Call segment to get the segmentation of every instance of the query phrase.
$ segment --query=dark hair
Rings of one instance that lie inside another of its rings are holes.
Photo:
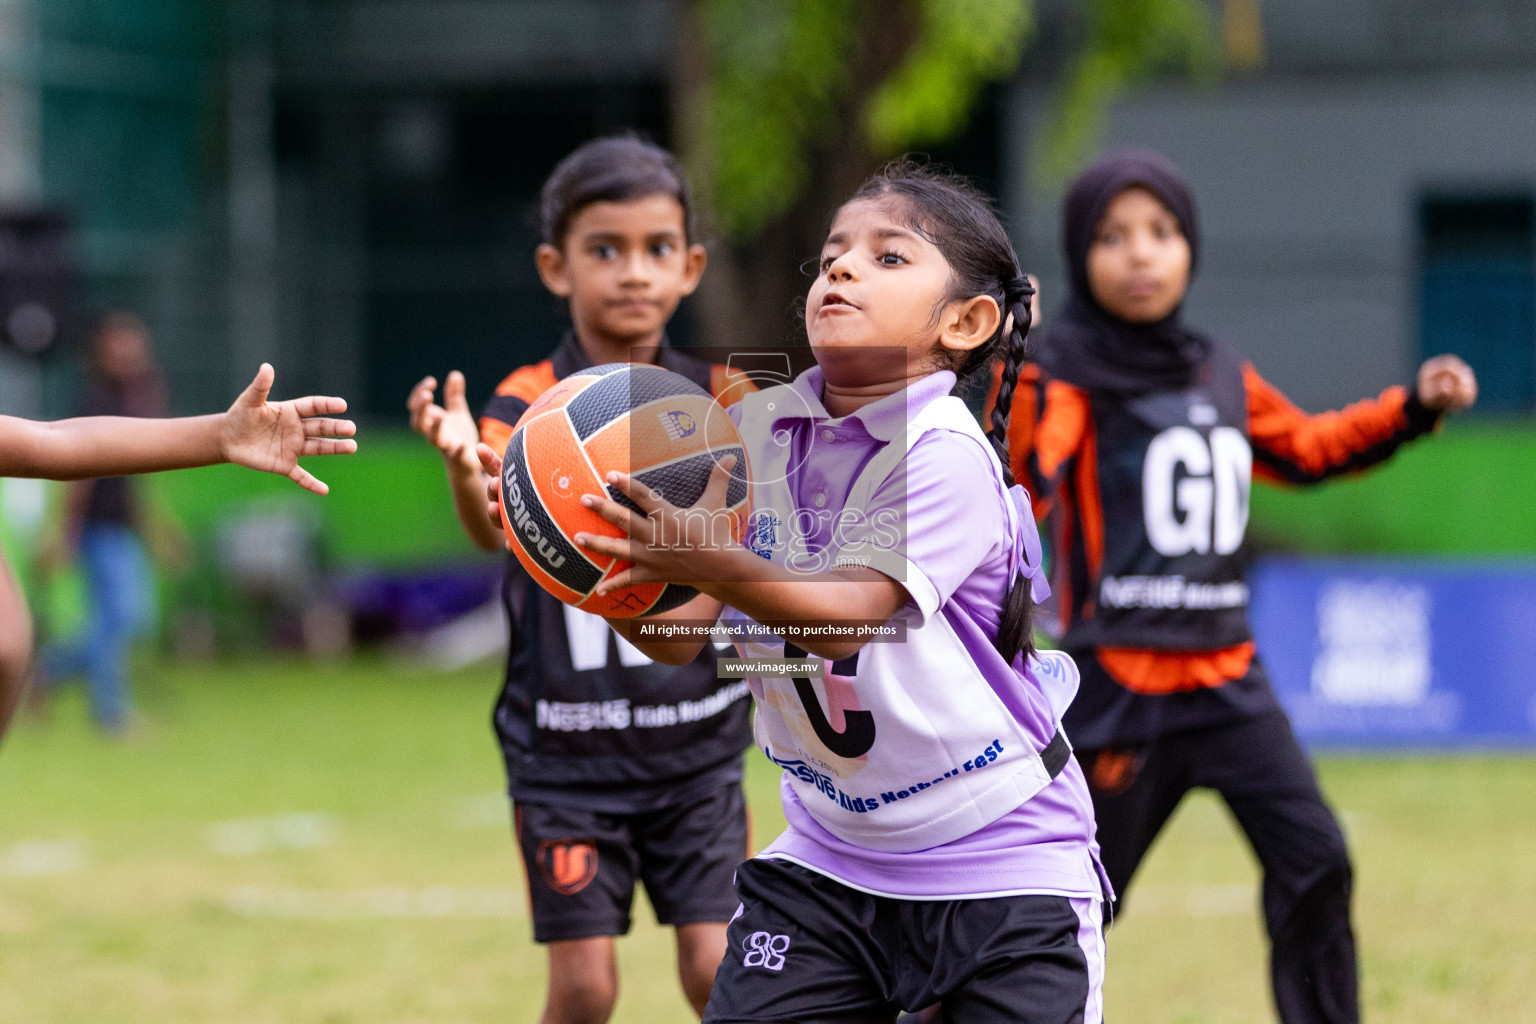
[[[125,308],[113,308],[100,313],[94,317],[90,325],[89,336],[94,342],[108,334],[120,332],[138,334],[147,338],[150,334],[150,328],[144,317],[135,311]]]
[[[687,177],[672,154],[632,133],[592,140],[578,147],[557,165],[541,189],[539,226],[543,243],[562,246],[571,221],[583,208],[597,202],[622,202],[659,194],[675,198],[684,211],[684,227],[687,240],[695,237],[691,190]]]
[[[145,318],[134,310],[119,307],[107,310],[94,317],[89,330],[90,347],[87,378],[92,387],[109,389],[121,395],[125,415],[140,417],[160,417],[166,415],[167,390],[163,372],[155,355],[150,328]],[[131,378],[110,377],[101,364],[103,341],[114,334],[130,334],[138,336],[144,344],[142,372]]]
[[[1002,315],[997,331],[985,343],[970,351],[954,370],[962,383],[991,368],[996,357],[1004,361],[1000,388],[992,409],[988,437],[1000,460],[1006,484],[1014,485],[1009,459],[1007,433],[1013,393],[1028,352],[1026,340],[1031,323],[1030,301],[1035,290],[1021,271],[1011,242],[991,199],[962,177],[907,158],[890,163],[861,187],[848,202],[898,197],[903,208],[896,212],[908,226],[936,246],[951,267],[950,291],[946,301],[988,295],[997,302]],[[1009,663],[1022,651],[1027,657],[1033,650],[1031,587],[1022,574],[1010,584],[998,633],[998,648]]]

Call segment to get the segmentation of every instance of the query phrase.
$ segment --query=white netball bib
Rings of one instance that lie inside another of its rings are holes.
[[[937,592],[902,556],[900,542],[880,550],[867,540],[841,546],[834,530],[830,564],[856,562],[874,567],[906,584],[915,599],[897,615],[908,626],[904,643],[869,642],[853,657],[799,677],[758,676],[748,679],[757,701],[755,738],[768,757],[783,768],[808,812],[829,831],[848,842],[873,849],[903,853],[949,843],[991,823],[1037,793],[1052,779],[1035,740],[1005,705],[987,679],[1016,673],[993,647],[972,657],[940,609]],[[797,510],[786,478],[790,446],[772,436],[777,387],[743,398],[741,427],[754,477],[753,551],[793,568],[804,554],[793,531],[765,529],[763,523],[791,523]],[[967,407],[949,395],[931,402],[908,425],[906,438],[882,449],[854,480],[844,511],[862,511],[914,444],[929,430],[946,429],[975,437],[989,454],[997,491],[1012,537],[1020,525],[997,459]],[[1056,721],[1076,690],[1078,671],[1069,656],[1042,651],[1031,673],[1050,685],[1045,694]],[[738,634],[737,647],[744,659],[773,659],[805,653],[759,627],[746,638]],[[729,607],[721,621],[735,629],[757,625]]]

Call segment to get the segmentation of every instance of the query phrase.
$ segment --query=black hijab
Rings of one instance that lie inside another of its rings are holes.
[[[1150,150],[1122,149],[1106,154],[1082,172],[1073,182],[1064,201],[1063,245],[1070,277],[1070,292],[1062,309],[1044,324],[1040,363],[1052,376],[1091,391],[1131,394],[1188,387],[1209,355],[1212,340],[1182,324],[1181,305],[1161,321],[1146,325],[1130,323],[1105,311],[1093,297],[1088,282],[1088,254],[1107,207],[1123,191],[1136,185],[1147,189],[1173,212],[1191,249],[1191,276],[1198,261],[1199,233],[1193,196],[1178,170],[1163,156]]]

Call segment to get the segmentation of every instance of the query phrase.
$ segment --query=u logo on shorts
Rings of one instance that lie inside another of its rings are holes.
[[[790,936],[782,934],[772,934],[765,931],[758,931],[750,934],[744,939],[743,944],[747,951],[743,959],[743,966],[747,968],[760,967],[776,972],[782,971],[785,965],[785,956],[790,944]]]
[[[595,877],[598,866],[598,852],[592,840],[545,840],[540,843],[536,857],[541,876],[550,889],[563,895],[572,895],[584,889]]]

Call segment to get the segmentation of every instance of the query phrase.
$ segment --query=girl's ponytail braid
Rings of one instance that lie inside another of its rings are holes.
[[[1005,333],[1002,339],[1003,347],[1002,375],[998,394],[992,409],[988,437],[999,457],[1008,487],[1015,483],[1009,459],[1007,431],[1013,396],[1027,353],[1026,339],[1032,320],[1031,301],[1036,291],[1028,278],[1020,273],[1004,282],[1004,297]]]
[[[1005,312],[1012,320],[1005,326],[1002,374],[998,394],[992,410],[988,437],[998,454],[1007,486],[1012,487],[1015,483],[1010,463],[1007,434],[1013,396],[1027,354],[1026,341],[1032,318],[1030,301],[1036,292],[1029,279],[1016,271],[1004,284]],[[1030,579],[1022,573],[1013,580],[1005,599],[997,643],[1000,652],[1010,664],[1021,652],[1026,659],[1033,654],[1033,604]]]

